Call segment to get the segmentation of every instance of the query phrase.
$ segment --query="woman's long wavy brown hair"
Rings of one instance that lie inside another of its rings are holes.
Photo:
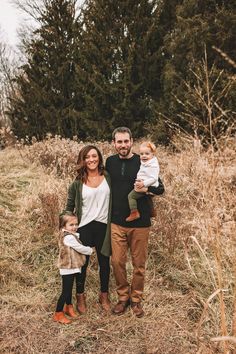
[[[99,159],[98,167],[98,171],[100,175],[103,175],[104,171],[103,157],[100,151],[96,146],[92,145],[87,145],[80,150],[77,161],[77,175],[76,179],[79,180],[80,180],[84,183],[86,183],[88,178],[88,175],[86,166],[85,161],[86,157],[90,150],[94,149],[97,151]]]

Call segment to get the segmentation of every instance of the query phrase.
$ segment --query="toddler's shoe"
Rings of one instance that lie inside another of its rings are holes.
[[[78,316],[75,312],[72,304],[68,304],[70,305],[65,305],[64,308],[64,313],[72,318],[76,319],[77,317],[78,319]]]
[[[126,218],[127,223],[128,222],[131,222],[132,221],[140,218],[140,214],[138,210],[137,209],[133,209],[130,214],[129,217]]]

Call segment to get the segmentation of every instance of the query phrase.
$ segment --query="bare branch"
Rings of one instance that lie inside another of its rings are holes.
[[[236,62],[230,58],[227,54],[218,48],[214,46],[211,47],[218,52],[225,60],[226,61],[235,68],[236,68]]]
[[[12,0],[12,2],[18,9],[24,13],[25,13],[35,20],[38,21],[39,17],[41,17],[44,8],[47,1],[48,0]]]

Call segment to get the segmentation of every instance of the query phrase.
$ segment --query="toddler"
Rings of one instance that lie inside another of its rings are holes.
[[[158,187],[159,183],[158,181],[159,171],[159,164],[157,158],[154,156],[156,149],[155,145],[151,142],[147,141],[148,142],[143,142],[140,146],[140,155],[141,165],[139,170],[137,174],[135,185],[138,188],[153,186]],[[125,220],[129,222],[140,218],[140,214],[137,208],[137,200],[147,194],[143,192],[137,192],[133,190],[129,193],[128,198],[129,206],[131,211],[130,215]]]

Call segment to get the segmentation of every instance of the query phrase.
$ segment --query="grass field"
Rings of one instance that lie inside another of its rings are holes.
[[[5,354],[17,353],[22,354],[118,353],[197,354],[236,353],[236,292],[235,288],[236,266],[236,237],[235,233],[236,205],[236,143],[230,138],[222,139],[216,152],[211,148],[205,150],[191,139],[176,141],[175,150],[158,147],[158,157],[166,190],[165,195],[154,199],[158,215],[153,221],[149,245],[144,302],[145,317],[136,319],[129,310],[122,316],[117,317],[111,314],[104,314],[98,304],[98,279],[96,258],[92,256],[87,279],[87,301],[89,308],[88,314],[81,316],[69,326],[63,326],[51,321],[61,286],[60,277],[56,266],[57,252],[57,217],[65,202],[68,185],[74,176],[76,155],[83,143],[59,138],[48,137],[45,141],[28,146],[10,147],[0,151],[0,181],[1,185],[0,202],[1,257],[0,261],[1,281],[1,334],[0,353]],[[110,143],[97,143],[105,158],[113,152]],[[117,301],[113,276],[111,273],[110,295],[113,303]],[[129,277],[132,270],[128,261]]]

